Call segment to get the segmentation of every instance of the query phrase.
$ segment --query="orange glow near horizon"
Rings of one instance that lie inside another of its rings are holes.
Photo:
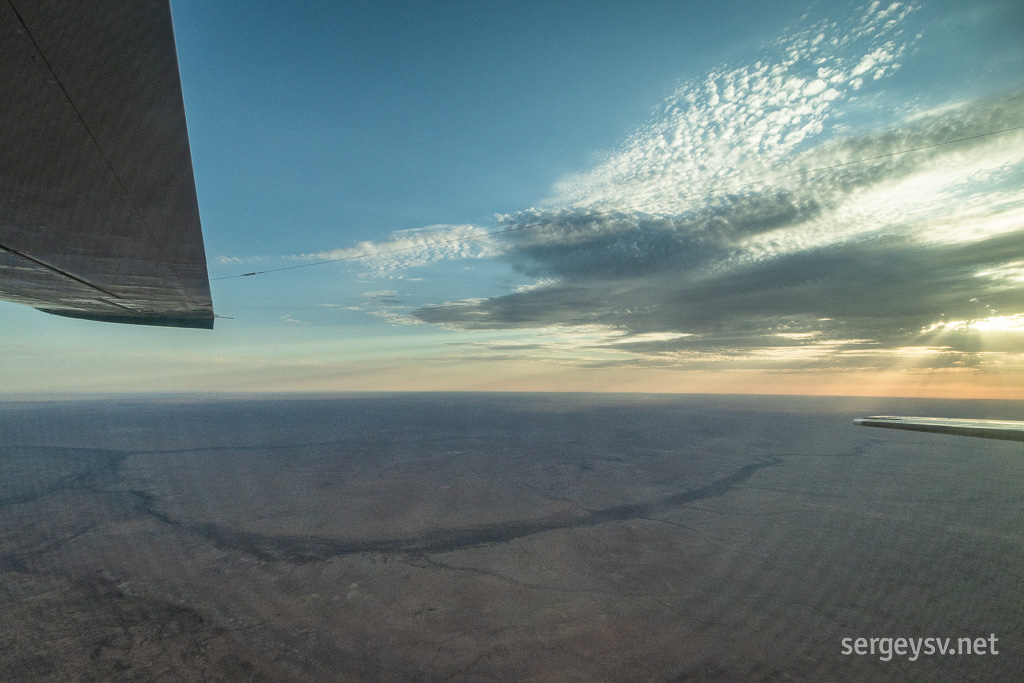
[[[598,369],[510,362],[498,364],[468,364],[456,367],[445,363],[412,367],[401,364],[371,367],[367,366],[306,367],[303,372],[294,367],[266,368],[248,374],[222,373],[179,375],[147,383],[147,393],[212,393],[235,394],[368,392],[556,392],[798,395],[962,399],[1024,400],[1024,373],[999,374],[964,371],[930,371],[903,369],[880,371],[835,371],[831,372],[739,370],[702,371],[606,368]],[[124,393],[129,385],[113,381],[89,384],[72,393],[57,387],[9,388],[12,394]]]

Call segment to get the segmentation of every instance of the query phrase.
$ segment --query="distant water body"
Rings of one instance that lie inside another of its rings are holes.
[[[798,679],[1018,679],[1024,676],[1024,638],[1018,609],[1024,602],[1024,451],[1019,444],[854,427],[853,417],[883,413],[1022,419],[1024,402],[709,395],[419,393],[246,397],[114,397],[65,401],[0,401],[0,650],[0,679],[47,680],[82,677],[175,680],[200,677],[272,680],[746,680],[788,676]],[[896,654],[882,637],[989,638],[991,652],[952,656]],[[843,652],[858,637],[876,638],[872,653]]]

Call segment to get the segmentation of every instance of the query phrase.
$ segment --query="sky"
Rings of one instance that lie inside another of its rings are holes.
[[[1024,7],[1018,2],[562,2],[335,2],[281,3],[171,1],[217,323],[214,332],[125,326],[64,319],[0,301],[1,392],[14,395],[141,391],[170,392],[388,391],[403,390],[729,392],[1024,399]]]

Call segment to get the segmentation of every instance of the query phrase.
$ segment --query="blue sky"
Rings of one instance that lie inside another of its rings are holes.
[[[340,3],[174,2],[172,9],[215,307],[222,317],[213,333],[118,326],[60,319],[4,303],[7,392],[483,389],[889,394],[1024,397],[1024,133],[977,136],[1024,124],[1024,9],[1016,2],[823,3],[535,2]],[[242,278],[228,276],[358,256],[363,258]]]

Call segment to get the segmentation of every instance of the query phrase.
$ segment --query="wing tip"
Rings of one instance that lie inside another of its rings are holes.
[[[853,420],[856,426],[876,427],[942,434],[1003,440],[1024,441],[1024,422],[996,420],[920,417],[892,416],[872,416]]]

